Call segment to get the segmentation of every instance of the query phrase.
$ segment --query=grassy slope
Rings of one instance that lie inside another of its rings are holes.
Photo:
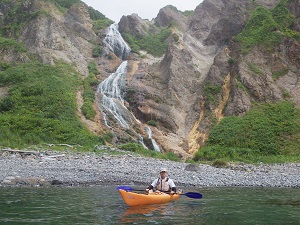
[[[261,161],[276,160],[276,157],[289,161],[300,160],[300,143],[299,139],[300,133],[300,109],[296,108],[291,102],[283,102],[268,104],[258,104],[254,107],[242,117],[233,116],[224,118],[219,125],[217,125],[211,130],[209,138],[205,147],[197,152],[194,158],[196,160],[209,160],[209,161],[218,159],[248,161]]]
[[[168,45],[166,41],[166,40],[171,34],[171,29],[169,28],[161,28],[160,32],[157,34],[153,34],[149,33],[148,35],[141,37],[135,37],[129,34],[123,34],[124,38],[126,41],[130,46],[133,52],[139,53],[140,50],[144,50],[148,52],[148,53],[158,57],[162,56],[166,51]]]
[[[280,42],[282,37],[293,38],[299,41],[300,39],[300,33],[296,31],[291,29],[292,25],[295,21],[295,17],[289,11],[286,6],[286,5],[289,0],[282,0],[274,9],[270,10],[265,8],[261,6],[257,7],[255,11],[251,15],[249,20],[245,28],[235,39],[240,43],[241,49],[243,54],[247,54],[254,46],[263,45],[267,50],[272,51]]]
[[[55,66],[49,66],[36,62],[25,64],[14,65],[7,63],[1,62],[0,67],[0,87],[10,87],[9,96],[4,99],[0,99],[0,146],[13,147],[23,147],[29,145],[44,143],[55,143],[78,144],[88,146],[105,142],[102,137],[97,137],[90,133],[82,124],[79,120],[76,114],[77,108],[75,94],[82,84],[80,75],[76,73],[73,67],[64,63],[59,63]],[[42,9],[33,14],[22,10],[22,1],[18,0],[13,3],[7,0],[2,0],[0,3],[5,4],[7,11],[3,21],[4,25],[0,29],[0,49],[23,53],[27,54],[26,49],[22,44],[15,41],[11,38],[5,38],[2,36],[18,37],[22,29],[28,22],[46,10]],[[101,13],[89,7],[88,9],[91,17],[96,25],[101,26],[109,25],[112,21],[108,19]],[[51,0],[63,13],[74,4],[81,2],[80,0],[65,0],[61,1]],[[85,108],[89,118],[93,116],[90,103],[87,108],[85,103]],[[85,90],[84,96],[87,95],[86,85],[89,89],[90,79],[85,79],[89,82],[84,82]]]
[[[72,67],[66,64],[60,63],[55,66],[44,65],[39,63],[29,63],[10,68],[5,71],[0,72],[0,80],[1,86],[10,86],[9,96],[0,101],[0,146],[19,147],[36,144],[45,143],[61,143],[87,145],[93,145],[98,142],[98,138],[90,133],[81,123],[76,115],[77,108],[75,94],[80,84],[79,76]]]

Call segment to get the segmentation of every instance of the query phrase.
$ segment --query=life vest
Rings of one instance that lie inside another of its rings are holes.
[[[171,188],[168,183],[169,178],[165,178],[165,179],[158,178],[158,180],[156,186],[156,190],[162,191],[166,192],[171,190]]]

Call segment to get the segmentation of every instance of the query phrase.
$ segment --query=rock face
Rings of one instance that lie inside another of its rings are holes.
[[[213,27],[213,25],[217,23],[221,17],[223,13],[227,3],[226,2],[228,1],[214,0],[205,0],[197,7],[196,7],[194,15],[189,25],[189,32],[196,38],[202,41],[203,40],[207,37]]]
[[[147,35],[147,31],[154,33],[155,33],[157,29],[152,23],[147,20],[144,20],[141,18],[136,14],[131,14],[133,15],[123,16],[118,24],[120,33],[127,33],[133,35],[131,36],[136,36],[138,37]]]
[[[78,71],[79,72],[84,75],[88,75],[87,65],[92,53],[93,46],[92,42],[99,42],[100,40],[92,29],[92,24],[85,4],[75,4],[63,15],[51,2],[43,1],[31,0],[26,10],[33,12],[44,9],[47,10],[48,14],[41,14],[31,21],[29,25],[24,30],[19,40],[23,42],[27,48],[29,52],[37,56],[43,63],[50,64],[54,64],[56,60],[62,60],[69,63],[73,63]]]
[[[180,28],[184,30],[186,30],[188,22],[188,21],[187,17],[182,14],[182,13],[178,11],[176,7],[172,6],[169,5],[161,9],[158,14],[156,18],[155,17],[155,22],[158,26],[162,27],[166,27],[174,23]]]
[[[231,40],[243,30],[249,18],[249,13],[259,5],[270,8],[275,6],[280,0],[260,1],[253,2],[244,0],[240,1],[232,0],[204,0],[196,9],[193,16],[186,26],[187,32],[175,30],[179,38],[179,42],[171,42],[162,60],[153,64],[147,59],[140,59],[135,64],[135,70],[130,72],[130,77],[127,81],[129,89],[136,90],[135,94],[130,96],[129,104],[133,106],[132,110],[140,121],[144,123],[150,120],[158,121],[157,127],[152,127],[153,136],[164,151],[171,151],[185,157],[194,153],[205,143],[214,117],[220,122],[224,116],[235,115],[242,115],[249,110],[254,102],[273,102],[284,100],[287,92],[291,95],[290,99],[299,106],[299,64],[299,42],[291,39],[285,39],[272,55],[264,48],[255,47],[245,55],[240,54],[239,47]],[[187,20],[182,19],[173,7],[165,7],[159,13],[155,21],[160,27],[181,20],[185,25]],[[292,1],[288,5],[295,17],[299,19],[299,3]],[[212,88],[218,88],[219,92],[215,94],[213,102],[206,91]],[[272,75],[277,71],[282,71],[289,67],[286,74],[277,79]],[[232,65],[228,62],[233,58],[239,60]],[[298,23],[292,26],[298,27]],[[254,66],[259,72],[255,71]]]
[[[204,43],[206,45],[214,45],[223,46],[229,43],[233,36],[237,35],[243,29],[248,18],[247,13],[247,8],[250,6],[242,4],[243,3],[239,1],[238,0],[236,4],[232,4],[226,5],[225,4],[230,2],[228,1],[224,2],[225,3],[222,10],[222,15],[218,21],[214,24],[213,25],[207,37],[205,38]]]

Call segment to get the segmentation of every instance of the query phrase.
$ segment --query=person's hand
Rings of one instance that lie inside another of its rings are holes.
[[[149,191],[148,187],[145,191],[146,191],[147,194]]]

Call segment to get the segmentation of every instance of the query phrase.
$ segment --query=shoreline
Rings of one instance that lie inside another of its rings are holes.
[[[33,152],[29,154],[22,154],[22,151],[11,153],[4,151],[0,152],[0,187],[39,186],[82,186],[113,185],[148,186],[159,174],[160,167],[166,167],[168,171],[169,177],[173,179],[178,188],[185,187],[201,188],[204,187],[279,187],[300,188],[300,163],[272,164],[262,164],[256,165],[240,163],[238,164],[231,164],[226,168],[218,168],[205,164],[194,164],[134,156],[130,154],[120,155],[112,155],[105,153],[94,153],[56,152],[52,151],[38,152]]]

